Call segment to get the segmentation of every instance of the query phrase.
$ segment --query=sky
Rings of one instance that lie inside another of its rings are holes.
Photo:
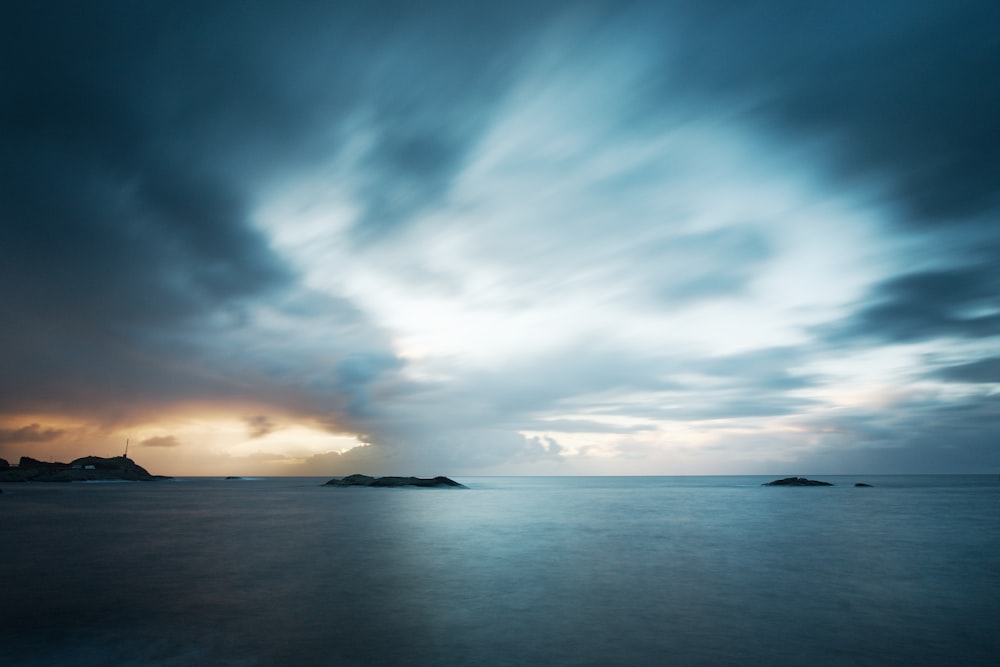
[[[57,460],[123,453],[159,475],[497,474],[574,475],[998,473],[1000,466],[1000,5],[992,0],[569,2],[268,2],[244,0],[7,3],[0,26],[0,313],[0,457]]]

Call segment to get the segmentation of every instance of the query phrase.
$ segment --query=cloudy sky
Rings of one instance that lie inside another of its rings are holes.
[[[128,455],[154,472],[168,474],[754,474],[1000,472],[1000,3],[988,1],[550,2],[272,2],[237,0],[6,3],[0,23],[0,309],[0,457],[67,460],[83,454]]]

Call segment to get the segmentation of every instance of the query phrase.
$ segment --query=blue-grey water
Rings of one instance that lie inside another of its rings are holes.
[[[324,488],[312,477],[249,480],[191,479],[152,483],[82,484],[5,484],[0,501],[0,661],[4,665],[672,665],[994,665],[1000,660],[1000,481],[996,476],[824,477],[838,486],[817,488],[761,488],[762,477],[459,478],[469,490]],[[854,481],[872,482],[875,488],[853,488]]]

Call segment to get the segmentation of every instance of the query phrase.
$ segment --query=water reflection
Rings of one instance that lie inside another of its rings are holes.
[[[998,648],[991,622],[1000,616],[1000,603],[992,593],[1000,583],[1000,520],[995,510],[1000,490],[989,486],[878,484],[875,489],[761,489],[753,479],[702,478],[695,480],[607,479],[464,480],[471,490],[321,488],[318,480],[272,480],[236,485],[202,480],[170,485],[26,487],[4,496],[4,534],[18,536],[0,545],[5,577],[0,633],[10,665],[207,664],[260,665],[283,664],[716,664],[736,661],[799,665],[804,654],[818,664],[937,664],[958,655],[967,665],[982,661]]]

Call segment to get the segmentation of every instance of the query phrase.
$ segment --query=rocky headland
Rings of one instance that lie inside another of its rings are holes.
[[[366,487],[403,487],[407,486],[424,487],[443,487],[468,488],[463,485],[449,478],[442,476],[431,478],[405,477],[374,477],[358,474],[354,474],[341,478],[335,478],[328,481],[322,486],[353,487],[357,486]]]
[[[92,456],[82,457],[68,463],[40,461],[23,455],[16,466],[10,466],[5,460],[0,465],[0,482],[66,482],[89,481],[153,481],[171,478],[166,476],[153,475],[130,459],[123,456],[107,458]]]
[[[808,479],[801,477],[791,477],[777,480],[761,484],[765,486],[833,486],[832,483]]]

